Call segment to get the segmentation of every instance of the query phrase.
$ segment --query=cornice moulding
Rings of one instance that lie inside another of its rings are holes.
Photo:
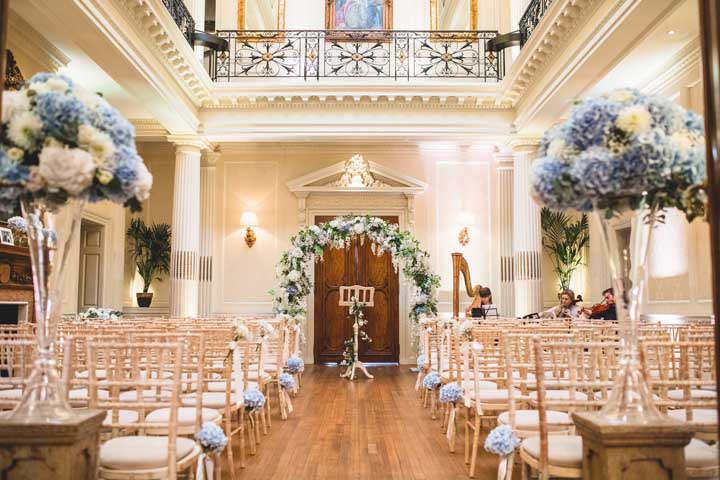
[[[163,127],[161,123],[154,119],[130,119],[131,122],[135,128],[136,138],[141,141],[166,141],[169,132]]]
[[[208,150],[212,151],[214,149],[212,143],[202,136],[192,135],[167,135],[167,141],[174,144],[178,150],[187,147],[202,150],[200,151]]]
[[[680,79],[688,74],[697,74],[699,80],[700,73],[699,69],[701,62],[700,42],[698,36],[690,41],[680,50],[664,63],[662,67],[658,70],[657,74],[652,76],[648,81],[638,87],[641,90],[649,94],[660,94],[665,90],[673,86]]]
[[[56,71],[70,62],[69,58],[15,12],[10,9],[8,23],[9,29],[8,42],[9,48],[14,51],[22,53],[25,56],[35,61],[49,71]]]

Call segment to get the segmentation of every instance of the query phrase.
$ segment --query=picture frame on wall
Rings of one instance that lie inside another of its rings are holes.
[[[14,242],[13,233],[11,229],[3,227],[0,227],[0,244],[14,246]]]
[[[354,31],[375,31],[390,30],[393,28],[392,21],[392,16],[393,4],[392,0],[326,0],[326,30]]]

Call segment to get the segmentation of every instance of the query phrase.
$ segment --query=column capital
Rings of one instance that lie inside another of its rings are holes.
[[[515,136],[508,141],[508,145],[511,147],[513,152],[533,152],[538,150],[540,143],[541,139],[540,137],[524,136]]]
[[[206,151],[202,152],[201,159],[201,167],[215,167],[220,157],[221,153],[218,151]]]
[[[514,152],[505,152],[499,151],[493,153],[493,157],[495,161],[498,165],[505,166],[512,165],[514,161]]]
[[[181,135],[171,135],[167,136],[167,140],[175,145],[177,151],[188,151],[199,152],[203,150],[212,150],[212,145],[205,137],[192,134],[183,134]]]

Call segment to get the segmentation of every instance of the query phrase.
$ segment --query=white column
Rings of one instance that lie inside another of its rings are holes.
[[[177,141],[176,146],[175,173],[173,199],[171,268],[172,287],[171,292],[171,302],[170,314],[175,317],[183,317],[198,316],[198,271],[200,216],[200,166],[201,146],[191,141]]]
[[[537,147],[537,142],[523,139],[513,144],[514,160],[513,183],[514,196],[513,209],[513,243],[515,300],[515,316],[522,316],[542,310],[542,278],[541,269],[542,259],[541,252],[542,246],[541,241],[540,208],[531,197],[529,180],[531,166]]]
[[[216,165],[220,152],[206,152],[201,156],[200,179],[200,230],[199,253],[199,297],[198,316],[206,316],[213,313],[212,300],[213,270],[214,268],[213,261],[214,233],[215,221],[215,179]]]
[[[497,174],[496,189],[496,208],[497,220],[495,233],[498,256],[498,275],[500,286],[498,293],[493,300],[497,304],[502,315],[513,316],[515,311],[513,240],[513,213],[514,169],[513,165],[514,155],[510,153],[494,153]]]

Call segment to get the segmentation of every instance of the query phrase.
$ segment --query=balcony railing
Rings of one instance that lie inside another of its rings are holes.
[[[161,0],[185,38],[186,38],[192,47],[193,43],[193,36],[195,28],[195,24],[194,19],[185,5],[183,0]]]
[[[498,34],[494,31],[433,32],[427,31],[218,31],[217,35],[228,41],[228,50],[218,52],[210,65],[210,76],[218,82],[251,77],[293,77],[306,79],[337,78],[388,78],[393,79],[430,78],[455,78],[478,79],[484,82],[499,82],[504,74],[504,58],[502,52],[496,53],[486,48],[487,42]]]
[[[521,18],[519,25],[521,48],[527,41],[544,16],[547,10],[553,2],[553,0],[532,0]]]

